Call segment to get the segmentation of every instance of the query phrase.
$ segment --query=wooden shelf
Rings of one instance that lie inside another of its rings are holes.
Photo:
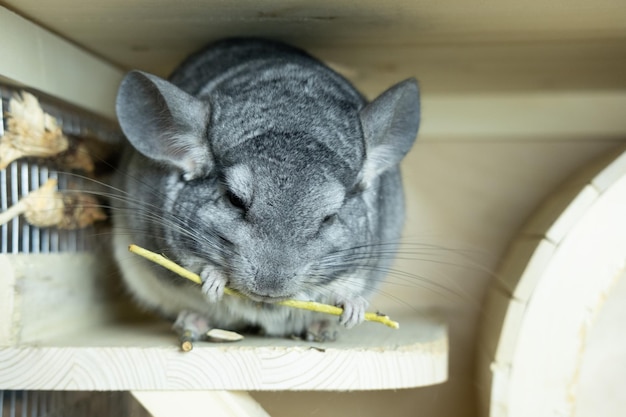
[[[417,313],[407,316],[391,314],[402,325],[397,331],[375,323],[366,323],[342,334],[336,343],[316,344],[279,338],[247,337],[244,341],[231,344],[197,343],[192,352],[180,352],[175,336],[167,323],[137,322],[135,313],[120,302],[124,297],[112,288],[119,284],[104,258],[94,253],[57,253],[53,254],[5,254],[0,257],[0,324],[0,389],[67,390],[365,390],[418,387],[444,382],[447,377],[448,346],[446,326]]]
[[[193,389],[230,390],[367,390],[418,387],[444,382],[447,377],[448,344],[446,326],[433,321],[400,317],[401,330],[392,330],[369,322],[343,334],[339,342],[321,344],[275,338],[247,337],[244,341],[232,344],[197,343],[191,352],[185,354],[179,350],[172,332],[164,325],[121,324],[98,327],[24,345],[0,348],[0,389],[93,390],[174,390]]]

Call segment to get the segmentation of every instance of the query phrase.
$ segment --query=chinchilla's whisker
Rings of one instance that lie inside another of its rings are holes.
[[[473,258],[467,256],[463,252],[453,248],[446,248],[438,245],[422,244],[403,244],[399,247],[410,247],[407,249],[399,249],[398,251],[388,250],[381,250],[377,248],[394,246],[396,243],[374,243],[361,245],[328,254],[320,262],[320,264],[332,265],[337,259],[357,263],[362,261],[366,262],[374,259],[378,261],[387,260],[398,260],[414,262],[427,262],[427,263],[459,268],[476,270],[493,276],[493,270],[482,265],[476,264]],[[462,258],[458,260],[451,258],[457,255]],[[428,250],[422,250],[425,245]]]
[[[161,223],[162,227],[166,227],[176,231],[182,235],[200,243],[206,244],[215,250],[221,250],[222,248],[215,239],[210,239],[210,236],[197,233],[195,230],[184,227],[184,221],[175,217],[162,217],[158,216],[153,213],[144,211],[132,211],[132,215],[137,218]],[[134,229],[140,231],[143,229]],[[123,211],[127,209],[120,209]],[[145,231],[143,234],[146,235]]]
[[[128,192],[120,188],[86,176],[71,172],[67,172],[64,174],[90,182],[102,188],[111,190],[111,192],[100,191],[96,190],[80,190],[83,192],[108,199],[110,201],[117,201],[127,203],[129,207],[138,211],[144,212],[146,208],[151,209],[156,213],[160,212],[163,207],[147,202],[145,199],[139,200]],[[145,182],[125,172],[123,175],[142,185],[150,190],[152,194],[164,200],[172,202],[166,194],[150,186]],[[171,218],[178,220],[183,220],[178,218],[175,214],[170,213]],[[68,193],[75,190],[63,190]]]
[[[464,249],[459,247],[445,246],[438,244],[423,242],[418,242],[403,240],[396,240],[394,241],[375,241],[367,242],[347,248],[335,251],[338,254],[349,252],[360,251],[364,250],[369,252],[374,249],[380,250],[382,248],[386,248],[388,252],[399,253],[406,253],[411,254],[417,252],[426,254],[427,253],[434,255],[441,255],[452,254],[473,260],[476,254],[481,252],[474,249]]]
[[[384,255],[395,256],[405,254],[409,255],[420,254],[432,256],[444,256],[444,252],[434,248],[427,248],[424,251],[421,246],[417,246],[413,249],[399,249],[396,243],[369,243],[361,245],[334,251],[325,256],[330,258],[335,257],[340,257],[377,256]]]
[[[399,277],[402,278],[402,284],[399,285],[409,288],[421,287],[441,296],[448,296],[453,295],[462,298],[461,295],[447,287],[417,275],[408,276],[405,274],[400,274]],[[364,272],[369,271],[385,273],[389,276],[393,275],[398,271],[391,271],[385,268],[377,267],[362,267],[357,270]],[[341,279],[347,284],[351,284],[353,282],[356,284],[360,283],[360,279],[348,276]],[[392,284],[393,286],[393,281],[385,280],[385,283]]]
[[[375,285],[366,285],[364,288],[372,293],[374,293],[392,301],[396,304],[401,305],[405,308],[415,312],[419,312],[419,309],[408,301],[388,291],[385,291]],[[344,283],[345,288],[338,287],[334,288],[320,287],[313,285],[305,286],[305,289],[309,289],[316,292],[323,297],[327,299],[340,299],[351,290],[348,282]]]
[[[205,234],[196,233],[194,229],[190,229],[184,226],[190,221],[170,212],[167,216],[159,216],[160,208],[156,205],[137,200],[136,198],[131,198],[130,194],[111,185],[76,174],[71,174],[78,178],[89,180],[104,188],[112,190],[112,192],[99,191],[95,190],[87,190],[86,192],[93,195],[104,198],[110,201],[117,201],[126,203],[129,208],[121,208],[111,204],[104,204],[100,207],[106,208],[113,212],[124,213],[163,225],[172,229],[194,240],[207,244],[214,250],[223,251],[223,247],[217,244]],[[74,190],[65,190],[64,192],[69,193],[74,192]]]
[[[125,199],[123,197],[132,197],[130,193],[120,188],[108,183],[83,175],[73,172],[63,172],[64,175],[76,178],[92,184],[104,190],[110,190],[110,192],[95,190],[81,190],[79,191],[110,198],[114,198],[121,199],[118,201],[133,202],[137,202],[138,206],[151,206],[152,208],[159,209],[159,207],[144,200],[139,201],[131,198]],[[139,180],[132,178],[136,181],[151,189],[152,193],[163,198],[168,198],[165,194],[159,191]],[[64,192],[70,192],[75,190],[70,189],[68,190],[64,190]]]
[[[372,271],[387,276],[386,282],[398,285],[398,282],[408,285],[419,285],[441,295],[452,295],[461,299],[466,299],[464,295],[450,287],[439,283],[434,280],[407,271],[396,269],[373,262],[372,259],[382,260],[383,259],[391,260],[395,257],[385,253],[383,257],[377,252],[366,254],[348,254],[344,256],[338,256],[336,253],[325,257],[315,264],[315,271],[321,278],[326,273],[332,273],[338,270]],[[450,262],[427,259],[418,259],[421,261],[431,262],[449,266],[460,266]],[[342,280],[347,280],[351,279],[349,273]],[[409,260],[416,260],[414,257]],[[358,281],[358,277],[354,280]]]

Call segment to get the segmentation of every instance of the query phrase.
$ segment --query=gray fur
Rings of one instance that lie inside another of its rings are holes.
[[[302,51],[276,42],[243,39],[223,41],[212,45],[185,61],[168,81],[137,71],[127,74],[118,92],[117,109],[121,127],[136,151],[129,152],[121,168],[117,186],[126,192],[118,198],[115,220],[117,257],[129,288],[140,301],[173,317],[178,316],[178,326],[186,328],[201,320],[204,326],[236,329],[252,325],[262,327],[268,335],[305,334],[326,318],[320,315],[272,305],[272,301],[288,298],[320,301],[345,307],[340,322],[349,327],[362,321],[367,299],[376,289],[392,259],[381,255],[380,246],[398,241],[403,223],[403,196],[398,164],[414,143],[419,123],[419,94],[413,78],[396,85],[369,104],[345,79]],[[124,249],[131,242],[162,253],[201,275],[205,282],[201,290],[164,270],[128,256]],[[225,284],[263,303],[221,297]]]

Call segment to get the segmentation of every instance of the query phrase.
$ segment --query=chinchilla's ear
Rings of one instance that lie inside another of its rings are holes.
[[[187,181],[209,172],[213,164],[207,137],[207,127],[210,111],[209,104],[193,97],[167,81],[153,75],[138,71],[132,71],[125,76],[119,88],[116,103],[116,111],[122,130],[134,147],[147,157],[181,169]]]
[[[361,110],[360,117],[364,133],[366,150],[366,156],[361,173],[361,185],[366,186],[375,178],[388,169],[397,165],[411,148],[416,138],[420,120],[420,103],[419,90],[416,80],[411,78],[397,84],[390,88]]]

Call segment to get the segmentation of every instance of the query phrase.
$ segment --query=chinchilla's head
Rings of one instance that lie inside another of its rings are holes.
[[[417,84],[413,79],[397,84],[366,106],[361,100],[339,100],[328,94],[299,96],[293,84],[284,90],[241,92],[218,91],[201,99],[193,97],[167,81],[150,74],[134,71],[125,76],[118,93],[117,112],[121,126],[133,147],[142,154],[164,166],[163,175],[171,179],[163,193],[173,200],[164,205],[172,212],[162,214],[169,219],[172,253],[180,259],[199,258],[221,269],[228,277],[229,285],[255,299],[269,301],[298,296],[325,297],[323,287],[353,269],[353,261],[362,258],[355,254],[377,240],[379,197],[385,194],[378,190],[380,176],[397,165],[413,144],[419,123],[419,100]]]

